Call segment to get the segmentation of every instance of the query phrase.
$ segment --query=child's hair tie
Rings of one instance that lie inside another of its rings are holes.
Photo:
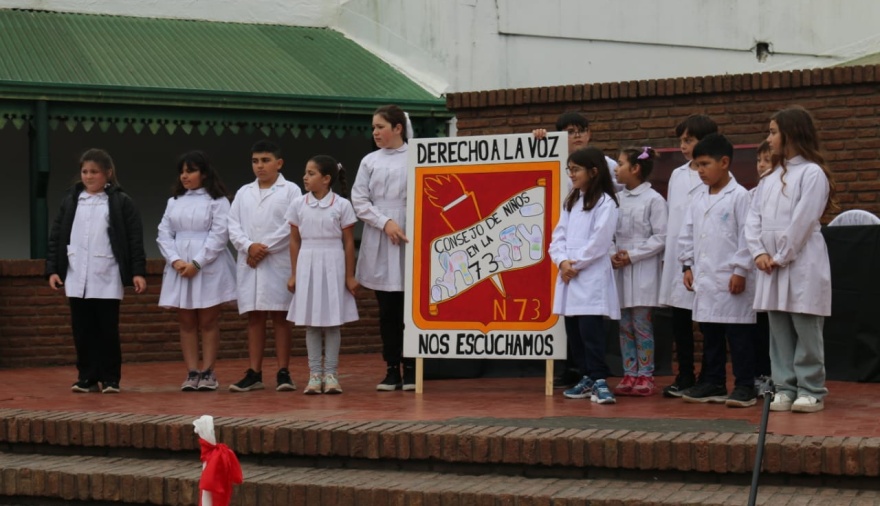
[[[644,146],[646,147],[643,147],[643,152],[636,158],[640,160],[648,159],[650,156],[649,150],[653,149],[652,148],[648,146]]]

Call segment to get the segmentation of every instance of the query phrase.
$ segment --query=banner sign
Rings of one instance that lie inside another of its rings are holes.
[[[568,152],[566,136],[554,134],[539,140],[530,135],[513,135],[458,138],[418,139],[410,140],[407,206],[407,275],[404,356],[412,357],[559,359],[565,357],[566,345],[563,320],[550,312],[557,271],[547,253],[553,228],[559,217],[563,187],[563,165]]]

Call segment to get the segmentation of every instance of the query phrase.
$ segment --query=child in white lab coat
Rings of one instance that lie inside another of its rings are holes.
[[[357,261],[356,274],[358,282],[364,287],[374,290],[379,308],[379,324],[386,370],[385,376],[376,386],[377,391],[415,390],[415,359],[403,357],[404,284],[405,246],[409,239],[405,236],[408,163],[409,120],[403,110],[393,104],[377,108],[372,118],[373,139],[379,149],[362,158],[351,194],[351,202],[358,217],[364,224]]]
[[[771,376],[771,367],[769,351],[769,325],[768,316],[766,311],[758,311],[757,314],[755,348],[755,363],[756,387],[762,386]],[[772,151],[768,142],[765,139],[756,149],[757,160],[756,165],[756,169],[758,182],[773,171],[772,156]],[[757,185],[748,192],[753,200],[757,191],[758,185]]]
[[[141,217],[133,201],[119,186],[113,161],[107,151],[91,148],[80,157],[80,180],[63,198],[60,210],[50,230],[45,270],[51,289],[56,290],[63,286],[70,304],[71,324],[77,358],[78,379],[70,389],[76,393],[98,392],[119,393],[121,375],[121,347],[119,335],[119,309],[124,286],[133,286],[137,294],[146,291],[146,270]]]
[[[182,353],[188,374],[181,386],[182,391],[215,391],[219,385],[214,371],[219,345],[221,304],[236,299],[235,271],[234,260],[228,248],[228,215],[230,204],[225,187],[203,151],[192,151],[183,155],[177,162],[178,178],[158,228],[157,244],[166,261],[158,306],[177,309]],[[202,337],[202,367],[199,367],[199,333]]]
[[[585,370],[579,383],[563,393],[566,398],[589,398],[598,404],[614,404],[616,400],[606,381],[609,369],[605,361],[605,338],[603,315],[616,320],[620,318],[620,306],[609,253],[618,221],[618,202],[604,155],[598,148],[587,147],[571,153],[568,158],[567,169],[573,187],[566,199],[558,222],[552,234],[549,254],[559,271],[553,301],[553,313],[565,316],[566,335],[568,340],[577,342],[584,355]]]
[[[617,195],[620,203],[619,216],[615,238],[616,253],[612,257],[621,305],[620,342],[625,377],[614,390],[617,395],[649,396],[654,393],[654,336],[652,320],[652,308],[658,306],[662,253],[665,246],[667,219],[666,202],[660,194],[653,190],[647,180],[653,168],[654,151],[651,147],[623,149],[620,153],[616,170],[617,181],[625,186]]]
[[[354,296],[359,285],[355,277],[355,253],[353,227],[358,220],[350,203],[346,198],[345,171],[334,158],[319,154],[307,162],[304,178],[304,187],[308,193],[294,201],[286,215],[291,226],[290,255],[292,275],[288,282],[288,289],[294,293],[287,318],[296,324],[307,326],[306,337],[310,375],[307,385],[304,389],[304,394],[342,394],[337,372],[341,338],[340,325],[359,319]],[[339,183],[340,193],[334,193],[331,189],[335,181]]]
[[[243,379],[229,387],[230,392],[244,392],[264,388],[262,380],[262,365],[266,336],[266,321],[271,317],[275,338],[275,352],[279,369],[276,375],[276,391],[292,391],[296,389],[289,372],[292,331],[286,317],[292,296],[286,286],[291,273],[289,250],[290,228],[285,216],[290,204],[303,193],[296,184],[286,181],[280,172],[283,165],[280,148],[272,141],[264,140],[256,143],[251,150],[251,165],[257,180],[242,187],[237,193],[231,206],[228,223],[230,239],[238,252],[236,281],[239,313],[248,315],[248,345],[250,366]]]
[[[778,390],[770,406],[772,411],[815,412],[824,409],[824,399],[827,394],[825,381],[823,327],[824,317],[831,314],[831,282],[830,265],[826,244],[820,232],[819,220],[825,211],[837,207],[834,199],[835,187],[832,175],[819,151],[818,135],[810,114],[802,107],[791,107],[778,112],[771,117],[768,140],[773,156],[774,171],[761,180],[751,206],[746,230],[749,248],[758,270],[754,308],[768,312],[770,331],[770,349],[772,376]]]
[[[668,215],[667,233],[660,287],[660,304],[671,308],[673,338],[675,343],[678,373],[673,383],[664,388],[663,393],[665,397],[680,397],[684,390],[695,384],[696,380],[694,361],[694,340],[692,315],[693,293],[685,289],[681,282],[681,265],[679,261],[678,236],[685,215],[693,197],[703,184],[692,161],[692,151],[697,142],[707,135],[717,132],[717,124],[706,115],[691,115],[676,126],[675,133],[680,142],[680,149],[686,160],[684,164],[673,171],[668,182],[667,193]]]
[[[685,402],[719,402],[731,407],[744,407],[756,404],[754,364],[755,312],[752,307],[754,290],[754,267],[746,243],[744,230],[750,202],[748,191],[737,183],[729,171],[734,149],[726,137],[719,134],[709,134],[693,148],[694,164],[704,184],[693,198],[679,236],[680,263],[683,267],[683,286],[695,293],[692,318],[699,323],[703,337],[704,365],[699,382],[681,393]],[[729,345],[735,388],[728,397],[726,384],[726,345]]]

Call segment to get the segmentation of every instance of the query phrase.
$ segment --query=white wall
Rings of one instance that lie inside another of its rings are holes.
[[[349,0],[343,2],[335,27],[365,46],[396,61],[403,60],[415,76],[432,75],[441,79],[423,81],[439,92],[541,86],[547,85],[757,72],[830,66],[880,50],[880,35],[875,25],[880,16],[880,2],[869,0],[830,2],[826,0],[748,0],[726,1],[690,0]],[[772,53],[764,63],[758,62],[754,50],[757,42],[769,42]]]
[[[339,30],[439,95],[444,92],[735,73],[830,66],[880,51],[880,34],[875,25],[880,16],[880,3],[876,0],[849,0],[843,3],[824,0],[351,0],[0,0],[0,9],[11,7],[142,16],[331,27]],[[758,62],[753,49],[758,41],[769,42],[772,53],[765,63]]]

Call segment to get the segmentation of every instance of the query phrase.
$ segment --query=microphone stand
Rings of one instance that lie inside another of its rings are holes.
[[[776,392],[776,388],[771,378],[766,378],[762,384],[758,387],[758,397],[763,397],[764,402],[761,423],[759,428],[759,432],[752,478],[750,494],[748,504],[750,506],[755,506],[757,497],[758,481],[762,465],[763,455],[771,402]]]

